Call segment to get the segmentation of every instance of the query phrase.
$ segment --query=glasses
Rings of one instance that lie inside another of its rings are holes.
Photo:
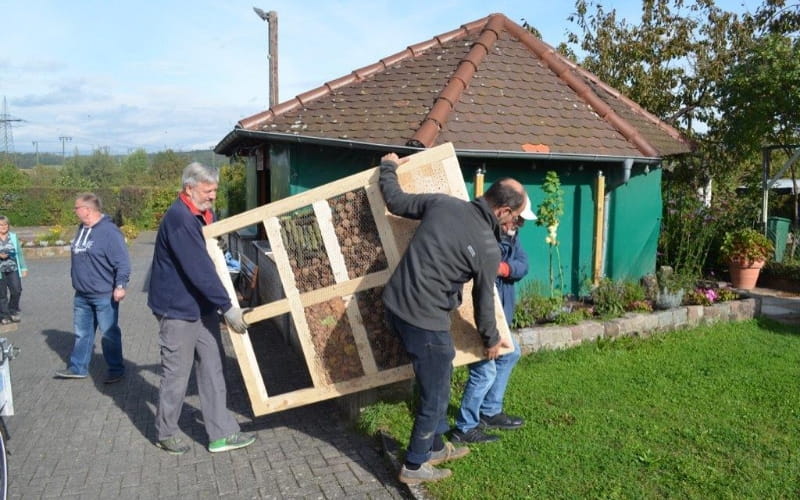
[[[82,208],[89,208],[88,206],[82,205],[80,206],[76,206],[75,205],[74,210],[78,210]]]
[[[517,227],[521,227],[524,226],[525,222],[525,219],[520,216],[516,216],[513,221],[513,222]]]

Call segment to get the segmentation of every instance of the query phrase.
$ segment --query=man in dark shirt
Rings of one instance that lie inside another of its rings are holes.
[[[501,225],[518,217],[525,207],[526,196],[523,187],[518,181],[508,178],[495,182],[483,197],[470,202],[442,194],[406,194],[399,185],[395,169],[405,161],[392,152],[383,157],[380,169],[380,187],[389,212],[399,216],[421,220],[404,255],[384,289],[383,298],[388,325],[400,338],[411,360],[419,390],[420,400],[404,464],[399,475],[400,481],[409,484],[440,480],[452,474],[449,469],[435,469],[434,465],[465,456],[470,450],[466,447],[456,447],[443,441],[443,434],[449,430],[446,413],[450,394],[450,381],[455,350],[450,332],[450,313],[460,305],[463,283],[473,280],[472,294],[476,326],[484,344],[487,359],[496,359],[503,347],[511,347],[510,341],[501,338],[497,329],[494,306],[494,282],[501,256],[498,244]]]
[[[219,175],[218,170],[194,162],[184,169],[182,178],[183,188],[178,198],[169,208],[161,221],[156,240],[151,271],[148,304],[159,323],[159,339],[161,355],[161,376],[156,422],[157,446],[174,455],[181,455],[190,449],[178,436],[178,422],[193,363],[197,371],[197,383],[205,427],[209,440],[208,450],[213,453],[247,447],[255,441],[255,436],[243,433],[231,412],[227,409],[226,390],[220,351],[220,311],[224,315],[229,327],[242,334],[247,328],[240,308],[232,303],[207,252],[201,227],[214,221],[213,206],[216,197]]]

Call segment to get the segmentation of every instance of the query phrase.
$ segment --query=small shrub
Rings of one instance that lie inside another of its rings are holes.
[[[574,309],[570,311],[563,311],[557,314],[554,320],[555,323],[559,325],[575,325],[585,320],[591,319],[593,316],[593,309],[586,309],[580,308],[578,309]]]
[[[770,277],[777,277],[800,281],[800,261],[795,260],[795,261],[790,260],[781,263],[773,261],[769,262],[762,270],[762,275]]]
[[[625,310],[625,303],[620,288],[616,282],[604,277],[592,292],[591,296],[593,301],[596,314],[601,317],[617,317],[622,315]]]
[[[688,305],[697,305],[708,306],[712,304],[713,302],[706,293],[704,293],[703,289],[694,289],[686,292],[684,296],[684,303]]]
[[[39,235],[35,238],[35,242],[40,245],[52,245],[65,240],[65,235],[63,227],[59,225],[57,225],[50,228],[45,234]]]
[[[514,312],[512,323],[512,328],[522,328],[529,327],[537,323],[552,320],[560,309],[563,303],[563,298],[559,296],[544,296],[539,292],[541,287],[536,283],[529,283],[522,291],[518,302]]]
[[[736,292],[728,288],[720,288],[717,292],[717,300],[721,302],[731,301],[740,299],[740,295]]]

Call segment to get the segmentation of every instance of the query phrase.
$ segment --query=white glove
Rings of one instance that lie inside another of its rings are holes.
[[[224,313],[224,317],[229,327],[233,329],[236,332],[241,334],[245,332],[248,327],[248,325],[243,317],[243,310],[235,306],[233,306]]]

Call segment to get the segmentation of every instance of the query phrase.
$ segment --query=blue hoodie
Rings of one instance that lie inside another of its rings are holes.
[[[78,292],[84,294],[98,296],[110,295],[116,286],[127,286],[130,277],[131,269],[127,247],[122,234],[110,217],[104,214],[95,225],[90,227],[79,225],[77,234],[71,245],[71,275],[73,288]]]
[[[501,261],[508,263],[510,273],[508,277],[497,277],[495,282],[498,290],[503,307],[506,320],[509,325],[512,323],[516,297],[515,290],[515,283],[522,279],[528,272],[529,267],[527,254],[520,244],[517,236],[504,235],[501,240],[500,244],[501,256]]]

